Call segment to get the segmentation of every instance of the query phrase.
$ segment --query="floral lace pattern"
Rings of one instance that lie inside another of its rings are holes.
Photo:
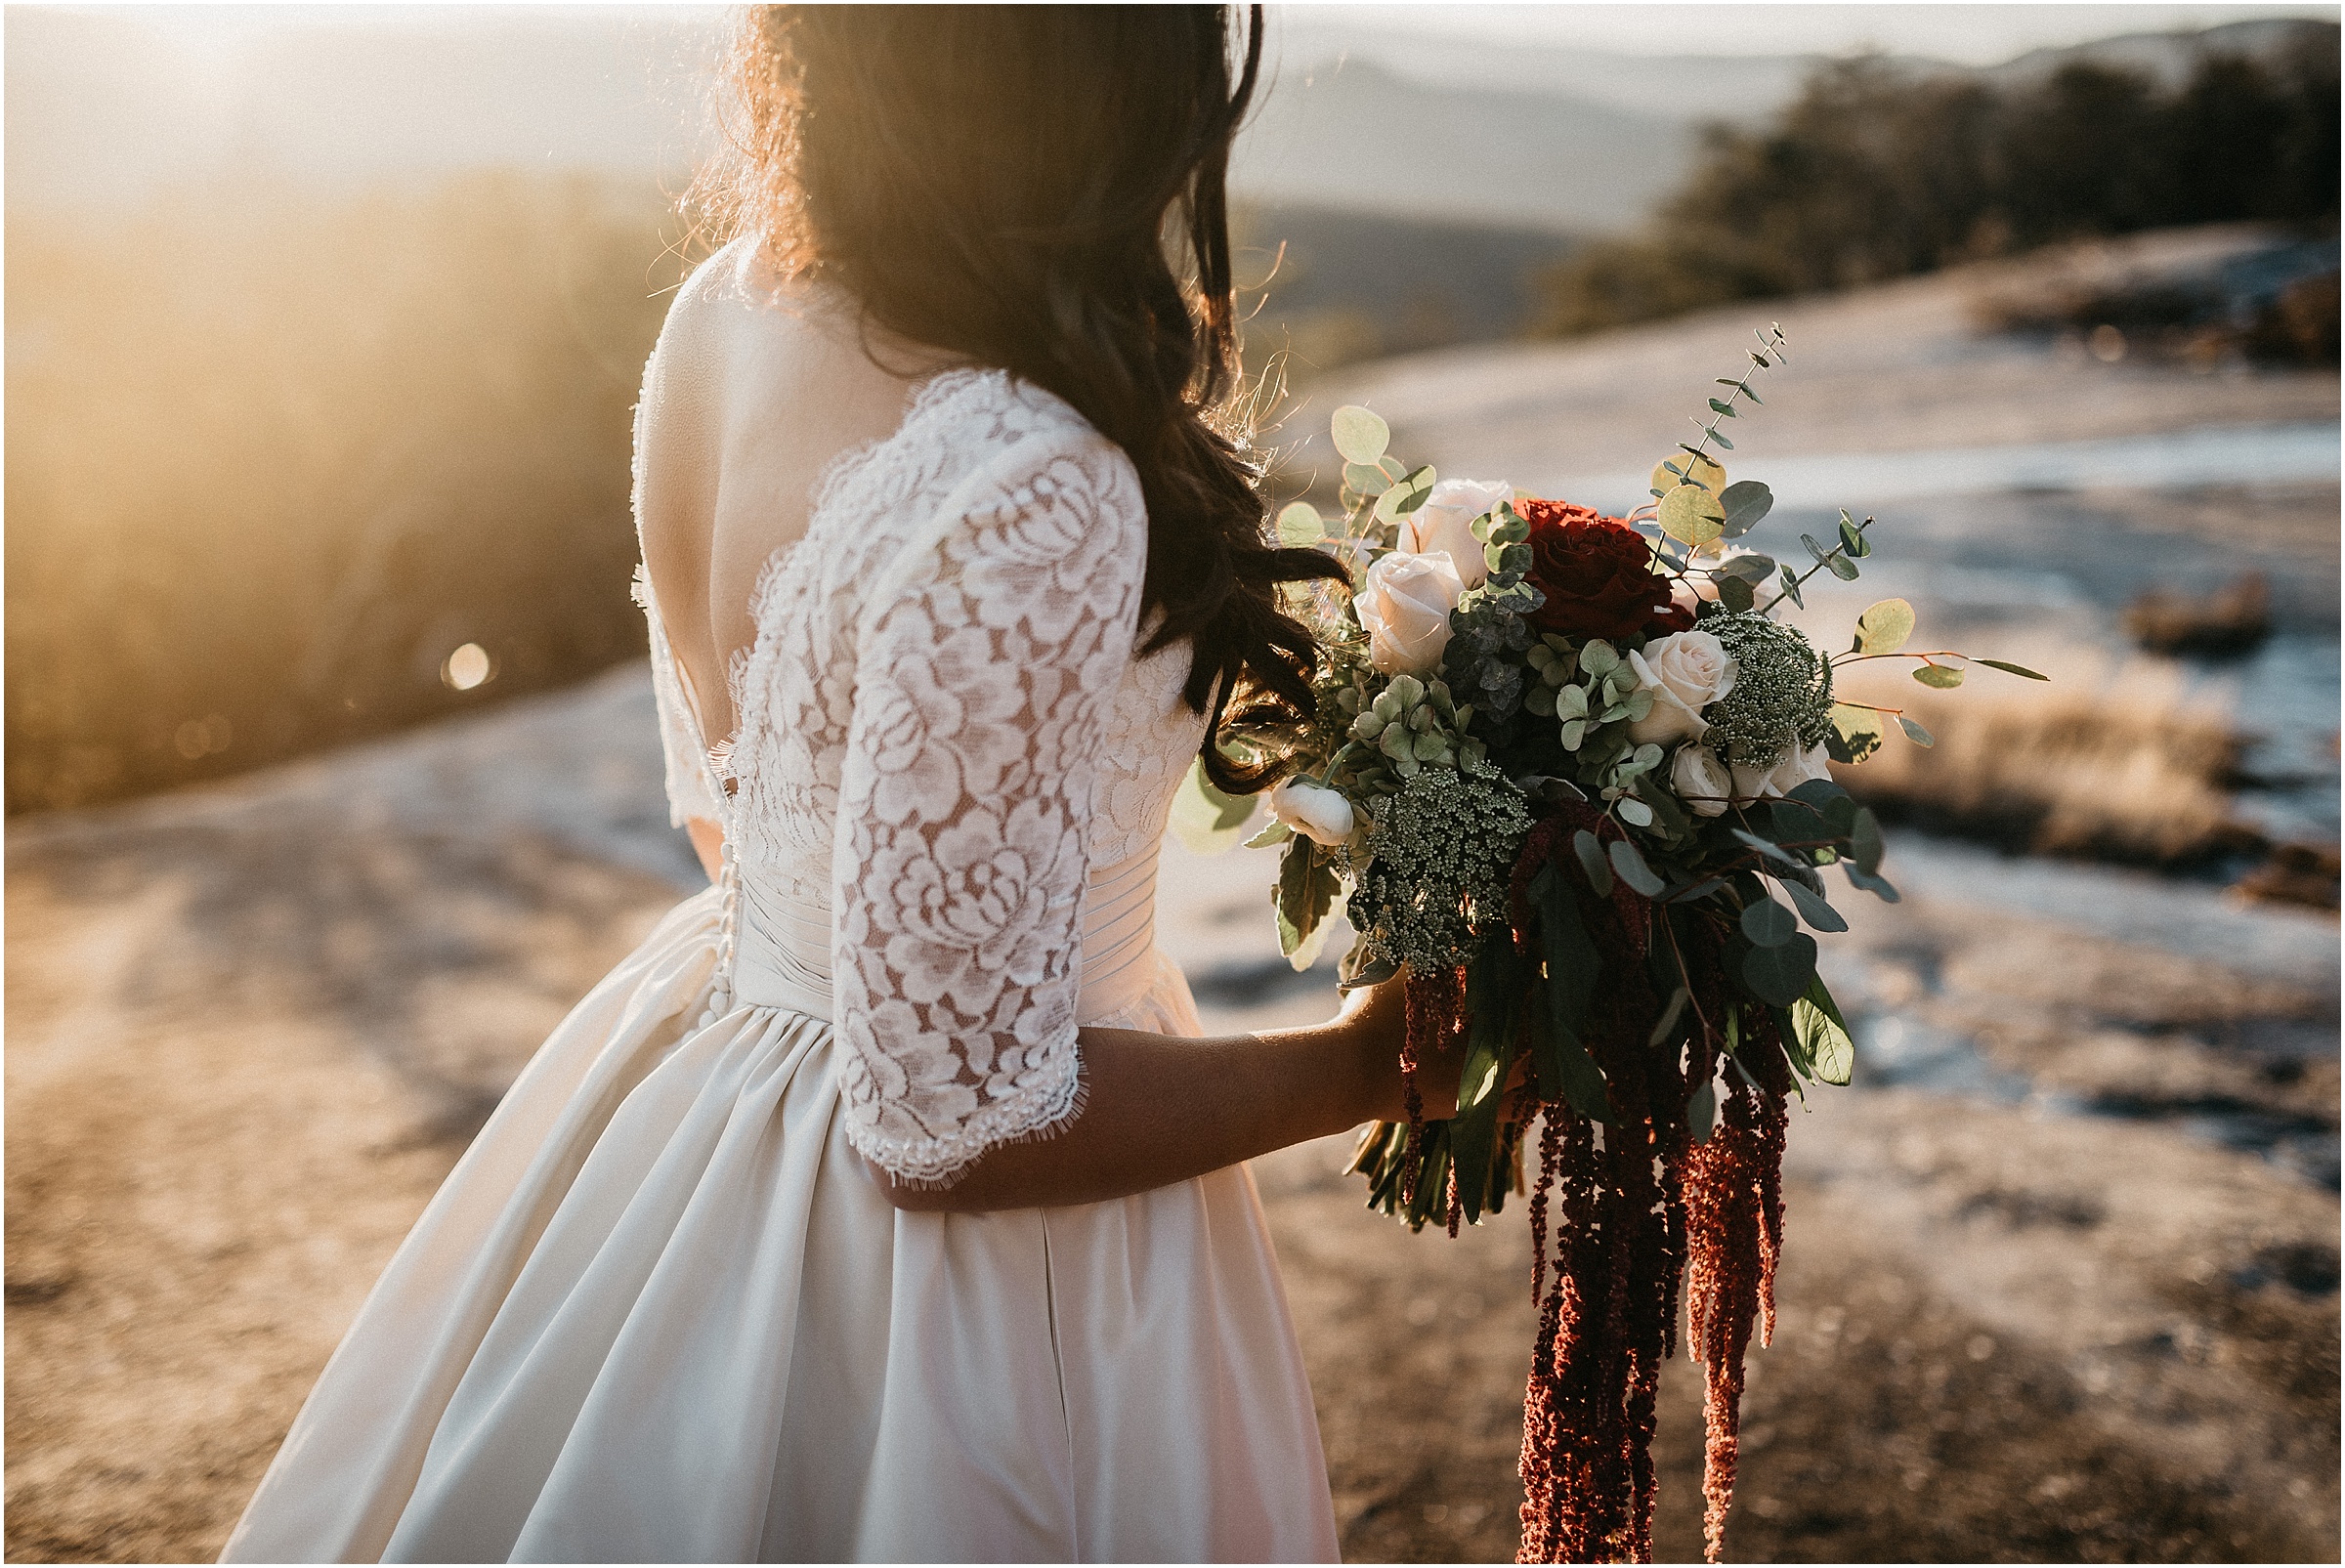
[[[945,1184],[996,1143],[1049,1132],[1079,1111],[1080,920],[1087,874],[1154,843],[1204,725],[1179,699],[1187,647],[1134,658],[1147,542],[1144,504],[1130,462],[1059,399],[995,371],[954,371],[930,381],[892,437],[841,456],[818,485],[805,537],[767,564],[753,603],[757,636],[729,671],[739,727],[725,762],[737,792],[722,805],[742,882],[831,911],[831,988],[847,1135],[858,1151],[908,1183]],[[670,768],[671,809],[689,815],[714,786],[682,765]],[[683,694],[671,668],[658,686],[665,732]]]

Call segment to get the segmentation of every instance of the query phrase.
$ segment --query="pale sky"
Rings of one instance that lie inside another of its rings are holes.
[[[1318,38],[1351,29],[1421,34],[1480,43],[1506,43],[1647,55],[1679,52],[1711,55],[1836,54],[1870,46],[1971,65],[1995,64],[2034,49],[2073,44],[2123,33],[2193,29],[2264,17],[2339,18],[2336,5],[2211,4],[2040,4],[2018,0],[1992,4],[1867,3],[1829,4],[1699,3],[1654,0],[1643,4],[1441,5],[1294,4],[1281,7],[1290,38]]]
[[[1718,3],[1655,0],[1635,4],[1558,3],[1500,5],[1424,3],[1372,5],[1304,1],[1272,6],[1289,39],[1313,41],[1362,31],[1455,40],[1651,55],[1679,52],[1712,55],[1835,54],[1869,46],[1973,65],[1994,64],[2033,49],[2078,43],[2114,34],[2203,27],[2260,17],[2339,18],[2337,5],[2233,3],[2168,4],[2052,4],[2008,0],[1985,4],[1940,4],[1894,0],[1835,4]],[[696,5],[483,6],[448,0],[426,4],[104,4],[69,9],[125,10],[182,38],[209,38],[232,46],[281,23],[424,24],[457,21],[466,12],[522,10],[576,19],[695,13],[713,22],[723,16],[716,8]]]

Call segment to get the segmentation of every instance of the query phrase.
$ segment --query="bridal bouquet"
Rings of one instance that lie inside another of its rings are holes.
[[[1732,1488],[1743,1354],[1753,1331],[1770,1335],[1786,1096],[1850,1080],[1854,1043],[1817,965],[1816,934],[1848,929],[1831,901],[1834,880],[1894,902],[1878,823],[1831,779],[1826,762],[1860,763],[1896,728],[1923,746],[1932,739],[1903,713],[1836,695],[1835,672],[1852,661],[1905,657],[1926,686],[1960,685],[1970,658],[1904,650],[1916,617],[1903,599],[1865,610],[1846,650],[1827,655],[1776,614],[1818,572],[1856,579],[1874,523],[1842,513],[1835,537],[1803,536],[1804,568],[1739,546],[1773,504],[1764,483],[1727,480],[1725,425],[1759,403],[1752,381],[1784,357],[1780,331],[1770,331],[1651,479],[1651,500],[1624,519],[1396,461],[1384,420],[1356,405],[1333,414],[1345,515],[1332,524],[1300,501],[1278,516],[1280,540],[1336,551],[1353,568],[1354,592],[1317,587],[1298,609],[1319,639],[1315,717],[1302,727],[1235,738],[1292,759],[1256,846],[1284,845],[1275,900],[1281,944],[1299,968],[1311,963],[1342,912],[1357,934],[1341,969],[1346,987],[1405,977],[1410,1120],[1369,1128],[1353,1160],[1375,1206],[1418,1228],[1438,1215],[1453,1234],[1523,1190],[1524,1144],[1539,1122],[1529,1206],[1541,1324],[1525,1406],[1524,1560],[1649,1558],[1653,1473],[1648,1452],[1659,1365],[1673,1350],[1682,1289],[1707,1382],[1706,1537],[1715,1559]],[[1458,1109],[1442,1122],[1419,1114],[1414,1072],[1434,1051],[1464,1055]]]

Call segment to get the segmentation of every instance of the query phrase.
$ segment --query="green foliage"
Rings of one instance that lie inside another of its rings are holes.
[[[1814,967],[1818,950],[1813,938],[1796,930],[1781,943],[1773,946],[1751,945],[1741,954],[1740,976],[1753,995],[1773,1006],[1788,1006],[1804,996],[1815,977]]]
[[[1608,1103],[1603,1078],[1580,1039],[1601,977],[1601,962],[1584,924],[1576,892],[1552,862],[1538,872],[1529,890],[1539,911],[1541,950],[1547,967],[1545,1029],[1533,1032],[1534,1071],[1542,1099],[1565,1101],[1581,1114],[1599,1123],[1607,1119]]]
[[[1697,548],[1725,535],[1727,520],[1727,513],[1717,497],[1698,485],[1687,483],[1673,487],[1662,498],[1659,509],[1659,524],[1665,533],[1681,542]]]
[[[1868,608],[1857,619],[1854,651],[1865,655],[1891,655],[1903,647],[1916,625],[1916,614],[1910,603],[1898,598],[1881,601]]]
[[[1283,508],[1276,518],[1275,529],[1278,543],[1283,546],[1304,546],[1315,545],[1325,538],[1327,532],[1324,522],[1315,508],[1306,501],[1298,500]]]
[[[1192,764],[1175,795],[1168,823],[1176,839],[1192,853],[1210,856],[1224,852],[1236,844],[1240,832],[1255,811],[1257,798],[1229,796],[1215,786],[1205,775],[1202,760]],[[1272,824],[1284,832],[1284,825]]]
[[[2077,62],[2044,76],[1998,86],[1974,76],[1924,74],[1876,56],[1823,63],[1807,78],[1801,97],[1762,131],[1713,125],[1697,166],[1641,234],[1590,245],[1544,275],[1541,331],[1570,337],[1728,301],[1795,295],[1882,280],[2062,239],[2169,225],[2239,220],[2321,220],[2338,212],[2338,34],[2334,22],[2306,22],[2267,61],[2209,50],[2175,90],[2126,68]]]
[[[1724,537],[1740,537],[1765,519],[1772,509],[1773,499],[1770,487],[1759,481],[1741,481],[1728,486],[1721,497],[1724,510]]]
[[[1331,419],[1331,435],[1337,450],[1350,465],[1373,468],[1385,454],[1389,443],[1389,427],[1382,417],[1361,405],[1344,405],[1337,409]]]
[[[1819,977],[1812,979],[1800,996],[1789,1007],[1795,1038],[1813,1077],[1824,1082],[1844,1086],[1853,1080],[1854,1038],[1828,989]]]

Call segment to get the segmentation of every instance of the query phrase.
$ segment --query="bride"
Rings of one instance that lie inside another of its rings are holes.
[[[638,521],[671,804],[713,875],[581,1002],[533,1058],[396,1255],[319,1382],[228,1546],[228,1559],[1331,1559],[1338,1546],[1312,1405],[1245,1158],[1400,1111],[1398,1000],[1369,992],[1327,1026],[1202,1039],[1184,980],[1151,943],[1155,857],[1174,787],[1199,752],[1226,788],[1258,788],[1213,743],[1223,711],[1301,702],[1305,633],[1278,611],[1280,584],[1336,572],[1324,556],[1266,545],[1253,469],[1215,421],[1234,357],[1222,170],[1259,63],[1258,7],[1238,38],[1220,8],[804,6],[750,16],[728,67],[744,123],[728,184],[740,233],[680,292],[648,368],[637,432]]]

